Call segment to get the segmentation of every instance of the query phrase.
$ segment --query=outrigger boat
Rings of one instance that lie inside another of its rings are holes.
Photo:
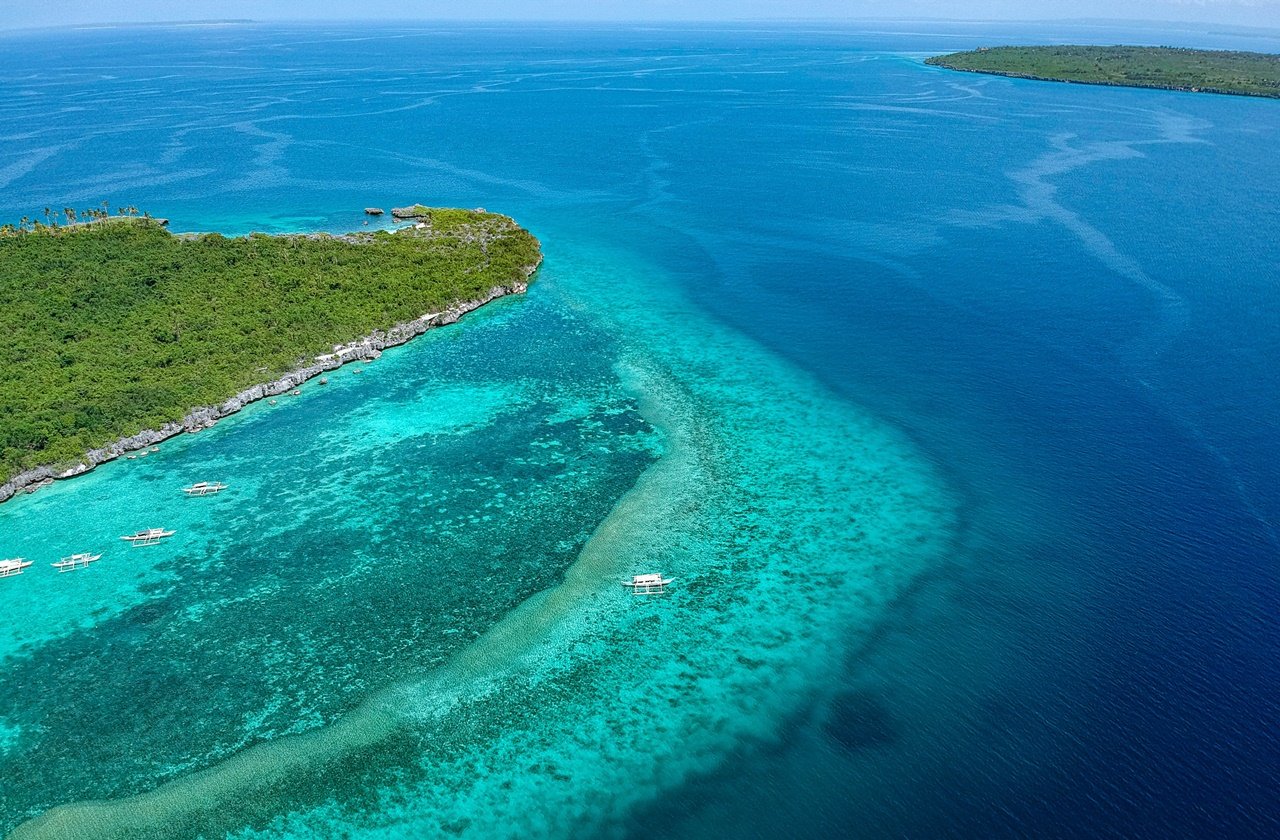
[[[91,563],[100,559],[103,554],[77,553],[64,558],[57,562],[50,564],[54,567],[58,569],[60,573],[86,567]]]
[[[161,528],[151,528],[132,535],[121,536],[121,539],[132,543],[133,547],[152,545],[157,544],[160,540],[174,535],[176,531],[170,530],[165,530]]]
[[[203,496],[218,493],[228,488],[228,484],[217,482],[199,482],[189,487],[183,488],[183,492],[189,496]]]
[[[28,567],[33,565],[33,561],[29,561],[22,558],[14,558],[10,559],[0,560],[0,577],[15,576],[21,574]]]
[[[667,585],[673,584],[673,579],[664,578],[661,574],[643,574],[634,575],[630,581],[624,581],[622,585],[632,589],[632,595],[663,594]]]

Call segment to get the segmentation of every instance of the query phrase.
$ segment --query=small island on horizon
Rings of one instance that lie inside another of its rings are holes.
[[[171,234],[159,220],[125,207],[117,217],[102,211],[64,211],[65,225],[46,207],[44,224],[25,218],[17,225],[0,225],[0,327],[6,336],[0,366],[0,503],[18,492],[89,471],[97,465],[185,431],[198,431],[257,399],[293,392],[301,382],[352,361],[375,359],[384,348],[401,344],[433,327],[446,324],[500,296],[523,291],[542,258],[538,241],[506,215],[413,205],[406,228],[371,233],[225,236],[215,233]]]
[[[1167,47],[1058,45],[1054,46],[1004,46],[978,49],[931,57],[925,60],[926,64],[956,70],[1037,80],[1276,98],[1280,98],[1280,55],[1253,52],[1208,50]]]

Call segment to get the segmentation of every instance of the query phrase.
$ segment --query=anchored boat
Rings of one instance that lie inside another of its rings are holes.
[[[664,578],[661,574],[643,574],[634,575],[630,581],[624,581],[622,585],[631,589],[633,595],[663,594],[667,586],[673,583],[673,579]]]
[[[199,482],[183,489],[183,492],[189,496],[202,496],[216,494],[228,488],[228,484],[217,482]]]
[[[58,569],[60,573],[86,567],[91,563],[100,559],[103,554],[91,554],[86,552],[71,555],[51,564],[54,567]]]
[[[19,575],[28,567],[32,565],[34,561],[29,561],[22,558],[14,558],[10,559],[0,560],[0,577],[6,577]]]
[[[122,536],[121,539],[132,543],[133,547],[152,545],[156,544],[161,540],[173,536],[176,532],[172,530],[165,530],[161,528],[152,528],[130,535]]]

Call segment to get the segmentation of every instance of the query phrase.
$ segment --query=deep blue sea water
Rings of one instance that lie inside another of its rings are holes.
[[[49,559],[100,543],[111,556],[74,577],[39,568],[0,584],[0,832],[59,804],[102,799],[19,829],[17,836],[210,837],[1264,837],[1280,835],[1277,580],[1280,545],[1280,237],[1280,102],[1007,80],[929,69],[923,56],[980,44],[1066,41],[1167,43],[1280,51],[1280,33],[911,23],[835,29],[256,25],[21,33],[0,37],[0,218],[38,215],[46,207],[137,204],[182,230],[339,231],[363,226],[362,207],[412,201],[509,212],[542,239],[547,260],[532,289],[277,406],[258,405],[213,430],[0,507],[0,554]],[[668,599],[635,603],[615,581],[657,565],[682,581]],[[115,537],[163,518],[181,535],[157,550],[115,550]],[[233,490],[205,504],[179,497],[177,486],[223,476]]]

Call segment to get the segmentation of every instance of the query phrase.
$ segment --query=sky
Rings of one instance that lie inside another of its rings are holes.
[[[963,20],[1112,19],[1171,21],[1280,28],[1280,0],[38,0],[34,2],[7,0],[0,11],[0,29],[108,23],[155,22],[225,19],[280,20],[353,20],[366,19],[604,21],[720,21],[803,19],[852,20],[871,18],[927,18]]]

